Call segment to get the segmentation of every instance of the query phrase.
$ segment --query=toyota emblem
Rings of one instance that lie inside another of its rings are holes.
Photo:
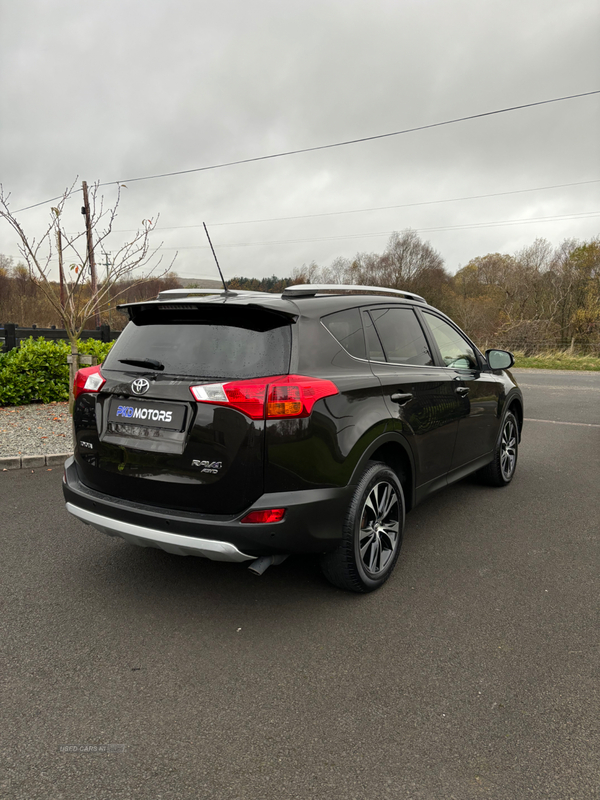
[[[131,385],[131,389],[133,393],[137,395],[141,395],[146,393],[150,387],[150,384],[148,380],[144,378],[140,378],[133,381]]]

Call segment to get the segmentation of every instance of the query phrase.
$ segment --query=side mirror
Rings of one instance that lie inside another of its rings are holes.
[[[489,365],[492,370],[502,370],[509,369],[514,365],[515,361],[514,356],[510,352],[502,350],[491,349],[486,351],[485,355]]]

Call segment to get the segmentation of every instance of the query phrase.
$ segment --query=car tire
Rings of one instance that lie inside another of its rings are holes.
[[[513,413],[509,411],[504,417],[492,461],[478,473],[481,480],[485,484],[497,487],[507,486],[512,480],[517,466],[519,432],[517,419]]]
[[[324,576],[334,585],[343,589],[359,593],[371,592],[380,587],[389,578],[397,561],[402,542],[405,516],[405,505],[402,487],[396,473],[381,462],[369,462],[353,494],[343,526],[343,539],[335,550],[324,555],[321,560],[321,566]]]

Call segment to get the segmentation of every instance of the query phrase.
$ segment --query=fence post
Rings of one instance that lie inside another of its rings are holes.
[[[5,323],[4,326],[5,335],[4,348],[4,352],[8,352],[13,349],[17,347],[16,336],[16,324],[12,323]]]
[[[103,324],[100,326],[101,340],[103,343],[107,343],[111,341],[111,335],[110,326],[106,324]]]

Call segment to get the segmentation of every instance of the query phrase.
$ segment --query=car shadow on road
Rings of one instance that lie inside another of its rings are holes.
[[[118,539],[105,538],[98,534],[96,557],[79,566],[86,574],[86,579],[99,592],[107,592],[120,603],[158,603],[185,602],[188,612],[191,604],[224,603],[229,606],[255,604],[304,605],[307,601],[348,604],[369,596],[345,592],[330,585],[321,574],[317,556],[292,555],[283,564],[271,567],[261,576],[252,575],[245,563],[216,562],[191,556],[183,557],[152,548],[133,547]],[[399,590],[402,585],[408,554],[419,557],[419,551],[427,551],[431,543],[443,538],[445,527],[465,502],[477,502],[472,493],[487,490],[469,479],[454,487],[453,492],[444,490],[413,510],[407,517],[404,545],[396,568],[388,584],[373,596]],[[86,557],[93,556],[88,550]]]

